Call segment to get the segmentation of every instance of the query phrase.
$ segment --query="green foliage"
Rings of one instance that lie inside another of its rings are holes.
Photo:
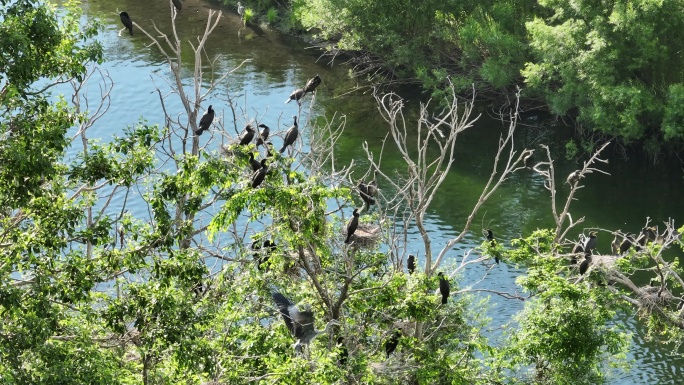
[[[268,24],[272,25],[275,24],[278,18],[278,12],[276,8],[269,8],[266,15],[267,17]]]
[[[248,24],[252,22],[254,18],[254,11],[250,8],[245,8],[243,16],[243,22],[246,24]]]

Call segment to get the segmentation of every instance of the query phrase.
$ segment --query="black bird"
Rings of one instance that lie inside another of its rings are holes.
[[[489,242],[492,248],[496,247],[496,241],[493,235],[493,233],[491,229],[486,229],[487,234],[486,238]],[[498,253],[494,250],[491,252],[493,252],[495,259],[496,264],[499,264],[500,260]]]
[[[288,146],[292,145],[296,140],[298,136],[298,130],[297,117],[293,116],[294,123],[293,124],[288,130],[284,138],[284,142],[282,148],[280,149],[280,153],[283,153],[287,147]]]
[[[268,141],[269,142],[265,142],[266,150],[266,158],[272,157],[273,156],[273,152],[271,150],[273,149],[273,145],[272,142]]]
[[[322,81],[319,75],[318,74],[313,78],[309,79],[303,89],[303,93],[310,93],[314,92],[316,88],[320,85]]]
[[[359,209],[355,208],[353,212],[353,216],[349,221],[347,225],[347,236],[345,242],[346,244],[350,243],[350,240],[352,236],[356,230],[358,226],[359,216]]]
[[[259,270],[262,270],[262,265],[266,262],[268,261],[268,256],[261,256],[259,252],[261,249],[261,245],[259,240],[257,240],[252,243],[251,248],[254,251],[253,256],[254,260],[257,262],[257,266]]]
[[[634,236],[634,235],[630,233],[626,233],[624,238],[619,247],[619,253],[622,254],[628,251],[633,245],[635,241]]]
[[[183,6],[181,0],[172,0],[174,7],[178,10],[176,11],[181,11]]]
[[[584,261],[582,262],[580,266],[579,271],[581,275],[584,275],[586,271],[587,271],[592,259],[591,254],[586,252]]]
[[[316,330],[314,327],[314,314],[310,311],[300,311],[290,300],[280,293],[273,291],[272,297],[278,308],[288,329],[296,340],[294,347],[296,353],[301,353],[304,347],[308,346],[312,340],[320,334],[328,333],[333,325],[339,325],[339,322],[333,319],[328,322],[323,330]]]
[[[572,251],[573,254],[582,253],[584,252],[584,243],[586,243],[586,236],[585,238],[584,234],[580,234],[578,242],[575,245]]]
[[[256,141],[256,146],[257,148],[261,145],[265,143],[270,133],[270,128],[264,124],[260,124],[257,126],[263,128]]]
[[[395,351],[399,343],[399,339],[400,339],[402,334],[401,333],[399,329],[395,329],[394,333],[392,335],[389,339],[385,341],[384,346],[387,358]]]
[[[585,242],[583,246],[583,252],[586,254],[590,253],[595,249],[597,241],[597,232],[593,231],[589,233],[589,237]]]
[[[261,163],[261,168],[252,175],[252,185],[251,183],[252,188],[256,188],[264,181],[266,174],[268,170],[268,167],[266,163],[268,159],[262,159],[260,165]]]
[[[249,162],[251,167],[254,172],[258,171],[261,167],[261,163],[255,159],[254,154],[255,153],[250,152],[249,155]]]
[[[441,303],[443,304],[447,304],[447,302],[450,292],[450,285],[449,280],[445,277],[443,272],[439,272],[438,275],[440,280],[439,285],[439,289],[442,296],[442,300]]]
[[[304,90],[302,89],[296,89],[296,90],[292,92],[286,101],[286,104],[293,100],[296,100],[299,104],[299,101],[302,97],[304,94]]]
[[[120,15],[120,20],[127,30],[128,29],[131,36],[133,35],[133,24],[127,12],[121,12]]]
[[[344,338],[340,335],[337,339],[337,347],[339,350],[338,363],[343,366],[346,365],[348,357],[348,351],[346,346],[344,343]]]
[[[250,143],[253,139],[255,135],[255,129],[249,124],[247,124],[244,130],[240,135],[239,140],[240,138],[239,144],[242,145],[246,145]]]
[[[262,265],[268,263],[269,260],[272,253],[276,249],[276,244],[271,240],[266,240],[263,242],[263,249],[265,250],[266,254],[260,257],[255,253],[254,255],[258,262],[258,269],[262,271]],[[252,250],[261,250],[262,248],[258,243],[260,241],[255,241],[252,245]]]
[[[415,260],[415,256],[411,254],[409,254],[407,261],[408,266],[408,270],[409,274],[413,274],[415,270],[416,266]]]
[[[641,232],[637,240],[637,242],[641,247],[648,245],[648,243],[653,242],[657,239],[656,227],[644,227]]]
[[[198,128],[195,132],[195,134],[199,136],[200,135],[206,130],[208,130],[212,123],[214,118],[214,111],[212,107],[212,105],[210,105],[207,110],[202,116],[199,123]]]
[[[370,209],[370,206],[375,204],[375,200],[370,194],[368,190],[369,190],[369,185],[365,183],[361,182],[360,181],[357,187],[359,191],[359,193],[362,199],[365,203],[367,207],[367,209]]]

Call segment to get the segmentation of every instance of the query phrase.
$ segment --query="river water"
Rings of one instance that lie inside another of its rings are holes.
[[[365,140],[377,155],[388,130],[366,85],[349,77],[349,70],[338,57],[331,67],[329,58],[320,58],[318,52],[296,39],[259,28],[244,28],[234,10],[224,10],[222,21],[205,48],[209,58],[221,55],[214,68],[218,74],[249,58],[247,63],[226,79],[206,103],[213,105],[218,115],[231,115],[225,102],[230,95],[238,100],[238,120],[243,122],[257,117],[275,129],[282,130],[291,124],[291,116],[297,113],[297,103],[283,104],[291,91],[317,73],[324,79],[310,113],[314,116],[344,115],[347,120],[346,129],[337,146],[340,165],[355,159],[360,173],[365,173],[367,165],[361,143]],[[170,32],[169,9],[166,1],[85,1],[83,7],[87,17],[99,17],[105,25],[105,31],[97,38],[104,44],[106,61],[101,67],[112,77],[111,107],[106,116],[91,129],[89,137],[105,139],[144,118],[149,124],[165,124],[154,83],[163,89],[170,78],[167,66],[159,52],[139,30],[132,37],[125,32],[118,36],[121,25],[117,11],[127,11],[134,21],[149,31],[153,31],[152,19],[161,31]],[[683,180],[681,167],[676,163],[654,166],[639,156],[623,157],[613,145],[605,154],[611,161],[604,168],[610,176],[595,174],[587,178],[572,209],[573,218],[587,217],[583,227],[597,227],[635,232],[642,227],[647,216],[660,223],[670,217],[680,220],[684,217]],[[498,139],[507,125],[493,118],[485,106],[475,110],[482,115],[475,127],[459,138],[457,160],[428,214],[427,223],[435,247],[439,248],[459,231],[488,178]],[[464,251],[482,243],[481,227],[492,227],[498,239],[509,239],[539,228],[552,226],[549,195],[540,177],[527,170],[514,175],[480,211],[472,232],[449,253],[452,262],[459,260]],[[615,385],[638,384],[681,384],[683,358],[670,355],[668,347],[643,340],[643,326],[631,316],[622,316],[616,319],[634,333],[629,355],[633,365],[631,371],[615,373],[608,383]],[[578,166],[572,161],[563,161],[564,144],[572,131],[569,127],[540,128],[541,118],[529,117],[521,121],[516,139],[519,144],[535,148],[541,143],[549,145],[557,161],[557,175],[563,178]],[[195,41],[205,28],[208,8],[221,9],[200,0],[186,0],[177,21],[178,33],[184,43],[185,76],[192,77],[192,58],[188,40]],[[512,292],[518,290],[513,280],[524,272],[503,262],[477,287]],[[496,329],[522,308],[522,303],[493,296],[489,302],[493,340],[498,336]],[[390,147],[385,152],[383,171],[391,174],[393,166],[401,173],[401,164]],[[401,90],[414,114],[422,96],[414,90]],[[461,286],[466,286],[479,276],[481,268],[473,267],[461,279]],[[410,248],[421,255],[421,246],[416,231],[410,229]],[[609,252],[610,240],[600,239],[598,249],[602,252]],[[181,105],[170,97],[167,109],[182,111]],[[308,116],[309,100],[304,103],[303,115]],[[567,185],[558,188],[560,196],[566,193]]]

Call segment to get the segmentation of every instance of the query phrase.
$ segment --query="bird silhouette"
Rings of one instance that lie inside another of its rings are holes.
[[[272,298],[276,304],[281,315],[289,331],[296,341],[293,347],[296,353],[301,353],[319,334],[327,334],[332,326],[339,325],[339,322],[333,319],[328,322],[323,330],[315,330],[314,325],[315,320],[313,314],[310,310],[300,311],[296,305],[281,293],[274,291],[272,294]]]
[[[172,2],[177,11],[181,11],[183,6],[181,0],[172,0]]]
[[[580,265],[579,271],[581,275],[584,275],[588,269],[589,265],[591,264],[592,258],[591,254],[590,253],[586,253],[585,255],[585,259],[584,260]]]
[[[258,171],[261,167],[261,163],[255,159],[254,154],[255,153],[250,152],[249,155],[249,162],[251,167],[253,171],[254,172]]]
[[[131,36],[133,35],[133,25],[132,21],[127,12],[124,11],[119,14],[120,16],[120,20],[127,30],[128,29]]]
[[[442,296],[441,304],[447,304],[447,302],[450,292],[450,285],[449,281],[445,276],[443,272],[439,272],[438,274],[439,278],[439,289]]]
[[[242,145],[246,145],[250,143],[253,139],[255,135],[255,129],[250,125],[252,124],[247,124],[244,130],[240,135],[240,139],[239,144]]]
[[[596,248],[597,240],[597,232],[593,231],[589,233],[589,237],[586,240],[583,246],[583,251],[585,254],[590,253]]]
[[[376,203],[375,199],[371,196],[368,190],[369,190],[369,185],[361,181],[358,185],[357,188],[361,197],[365,204],[367,209],[370,209],[370,206],[375,204]]]
[[[395,329],[395,330],[392,335],[389,339],[385,341],[384,346],[387,358],[395,351],[399,343],[399,339],[400,339],[402,334],[401,333],[399,329]]]
[[[359,209],[355,208],[353,212],[353,216],[352,217],[349,221],[347,225],[347,236],[345,242],[346,244],[350,243],[351,238],[354,233],[357,229],[359,220]]]
[[[257,171],[253,173],[252,178],[252,182],[251,184],[252,188],[256,188],[264,181],[267,171],[268,173],[267,159],[262,159],[260,165],[261,163],[261,168]]]
[[[489,241],[490,247],[495,248],[497,244],[497,243],[494,237],[493,232],[491,229],[486,229],[486,233],[487,233],[486,239]],[[496,250],[491,250],[494,255],[496,264],[500,264],[500,259],[499,254]]]
[[[262,130],[259,135],[259,136],[256,141],[256,146],[257,148],[261,145],[265,143],[269,136],[270,132],[270,128],[267,126],[263,124],[259,124],[258,127],[262,128]]]
[[[407,260],[408,270],[408,271],[410,275],[414,273],[416,267],[415,256],[411,254],[410,253]]]
[[[288,130],[285,135],[283,145],[280,150],[280,153],[283,153],[287,147],[293,144],[296,140],[298,136],[298,130],[297,117],[293,116],[294,123],[293,124]]]
[[[633,245],[635,243],[635,239],[633,234],[629,233],[626,233],[624,238],[620,244],[619,249],[619,254],[623,254],[629,250]]]
[[[201,135],[205,130],[208,130],[212,123],[214,118],[214,111],[212,107],[212,105],[210,105],[207,110],[202,116],[199,123],[198,128],[195,132],[197,136]]]
[[[374,170],[373,175],[373,180],[370,180],[372,181],[368,183],[368,193],[371,198],[375,198],[377,196],[379,189],[378,191],[377,178],[377,170]]]

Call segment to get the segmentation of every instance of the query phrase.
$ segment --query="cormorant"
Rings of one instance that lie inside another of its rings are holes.
[[[619,253],[619,247],[620,243],[618,241],[618,235],[616,232],[613,240],[611,243],[611,250],[612,254],[618,255]]]
[[[582,262],[580,266],[579,271],[581,275],[584,275],[586,271],[587,271],[590,264],[592,258],[590,253],[585,253],[585,258],[583,262]]]
[[[301,353],[304,347],[308,346],[312,340],[320,334],[328,333],[333,325],[339,325],[338,321],[333,319],[328,322],[323,330],[316,330],[314,327],[314,315],[310,310],[304,311],[300,311],[290,300],[280,293],[273,291],[272,297],[278,308],[289,331],[296,340],[296,342],[293,346],[296,353]]]
[[[578,242],[575,245],[572,251],[573,254],[582,253],[584,252],[584,250],[583,246],[586,241],[586,236],[585,238],[584,234],[580,234]]]
[[[619,253],[622,254],[626,252],[632,247],[634,242],[635,242],[634,235],[630,233],[626,233],[624,238],[619,247]]]
[[[199,123],[198,128],[195,132],[197,136],[201,135],[204,131],[209,129],[214,118],[214,111],[212,107],[212,105],[210,105],[207,110],[202,116]]]
[[[173,4],[177,11],[181,11],[183,6],[181,0],[172,0]]]
[[[439,285],[439,289],[442,296],[441,304],[447,304],[447,302],[450,292],[450,285],[449,280],[445,277],[443,272],[439,272],[438,275],[440,280]]]
[[[133,35],[133,24],[127,12],[124,11],[119,14],[120,16],[120,20],[127,30],[128,29],[131,36]]]
[[[260,124],[257,126],[263,128],[256,141],[256,146],[257,148],[261,145],[265,143],[270,133],[270,128],[264,124]]]
[[[493,233],[491,229],[486,229],[487,234],[486,238],[489,242],[491,247],[494,248],[496,247],[496,241],[493,235]],[[494,255],[496,264],[499,264],[500,260],[498,253],[494,250],[492,252]]]
[[[298,136],[298,130],[297,117],[293,116],[294,123],[293,124],[288,130],[284,138],[284,142],[282,148],[280,149],[280,153],[283,153],[287,147],[288,146],[292,145],[296,140]]]
[[[367,209],[370,209],[370,206],[375,204],[375,200],[370,194],[368,190],[369,190],[369,185],[362,182],[359,182],[358,186],[357,187],[359,191],[361,197],[367,206]]]
[[[395,351],[399,343],[399,340],[401,336],[401,333],[399,329],[395,329],[395,330],[391,337],[386,341],[385,342],[384,346],[387,358]]]
[[[252,175],[252,188],[256,188],[262,183],[265,178],[266,174],[268,170],[268,167],[266,163],[268,159],[262,159],[260,165],[261,163],[261,168]]]
[[[579,181],[581,172],[580,170],[576,170],[574,171],[568,175],[566,182],[572,186],[573,185],[577,182]]]
[[[302,97],[304,94],[304,90],[302,89],[296,89],[296,90],[292,92],[286,101],[286,104],[293,100],[296,100],[299,104],[299,101]]]
[[[347,225],[347,236],[345,242],[346,244],[350,243],[350,240],[352,236],[356,230],[358,226],[359,216],[359,209],[355,208],[353,212],[353,216],[349,221]]]
[[[373,176],[373,180],[370,180],[372,181],[368,183],[368,193],[370,197],[375,198],[376,197],[378,193],[377,180],[377,170],[374,170]]]
[[[254,256],[256,260],[257,258],[258,264],[258,269],[262,271],[262,265],[268,262],[272,253],[276,247],[276,244],[271,240],[266,240],[263,242],[263,248],[266,254],[260,257],[255,252]],[[252,250],[260,250],[262,247],[257,243],[260,241],[255,241],[252,245]]]
[[[589,233],[589,237],[585,242],[583,246],[583,252],[586,254],[590,253],[595,249],[597,241],[597,232],[593,231]]]
[[[266,143],[265,141],[266,153],[266,158],[272,157],[273,156],[273,152],[271,150],[273,149],[273,145],[271,141],[267,141]]]
[[[410,253],[407,260],[408,270],[408,271],[410,275],[414,273],[416,266],[415,260],[415,256],[411,254]]]
[[[246,145],[250,143],[253,139],[255,134],[255,129],[250,125],[252,124],[247,124],[244,130],[239,137],[240,139],[239,145]]]
[[[252,169],[252,170],[256,172],[257,171],[261,168],[261,163],[255,159],[254,154],[255,153],[250,152],[249,155],[249,162]]]
[[[641,232],[637,240],[637,242],[641,247],[648,245],[648,243],[653,242],[657,239],[656,227],[644,227]]]
[[[309,79],[303,89],[303,93],[310,93],[314,92],[316,88],[320,85],[322,81],[319,75],[318,74],[313,78]]]

